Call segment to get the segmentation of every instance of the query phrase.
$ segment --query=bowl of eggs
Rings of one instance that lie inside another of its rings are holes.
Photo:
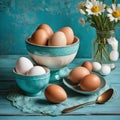
[[[26,95],[31,96],[35,96],[40,94],[42,89],[43,89],[48,85],[50,77],[50,72],[49,68],[42,66],[33,65],[33,64],[28,58],[24,57],[21,57],[17,60],[15,68],[14,67],[13,72],[16,82],[17,85]]]
[[[41,24],[41,25],[37,27],[37,28],[31,36],[31,37],[26,40],[26,46],[28,53],[33,60],[39,65],[43,65],[47,67],[52,71],[55,71],[60,69],[66,66],[70,63],[72,62],[76,55],[79,47],[79,40],[75,35],[74,37],[74,33],[72,29],[72,28],[67,26],[59,29],[58,31],[54,32],[50,26],[46,24]]]

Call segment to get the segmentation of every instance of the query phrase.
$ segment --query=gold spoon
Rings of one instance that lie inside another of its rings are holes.
[[[111,88],[109,89],[103,93],[99,96],[98,97],[95,101],[92,101],[81,104],[68,108],[65,109],[61,112],[63,113],[67,113],[73,111],[77,109],[85,106],[91,104],[95,103],[98,104],[102,104],[106,102],[112,97],[114,90]]]

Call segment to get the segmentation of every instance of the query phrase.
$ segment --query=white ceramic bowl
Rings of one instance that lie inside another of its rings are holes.
[[[62,47],[56,46],[45,46],[37,45],[33,43],[30,42],[30,38],[26,40],[26,46],[28,53],[35,62],[40,65],[43,65],[49,68],[53,71],[54,70],[59,70],[59,69],[64,67],[70,63],[72,62],[76,55],[79,47],[79,40],[76,36],[74,39],[74,43],[73,44]]]

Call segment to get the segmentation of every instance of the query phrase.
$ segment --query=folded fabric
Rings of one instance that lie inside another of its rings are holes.
[[[66,108],[79,104],[83,104],[82,103],[94,100],[98,97],[98,95],[102,93],[110,87],[107,85],[102,89],[98,92],[92,95],[85,95],[78,93],[75,92],[65,86],[62,81],[59,81],[54,84],[57,84],[63,87],[67,93],[68,97],[66,100],[58,104],[54,104],[49,102],[50,101],[47,101],[44,95],[44,89],[39,96],[32,97],[24,95],[22,91],[16,86],[12,87],[13,88],[9,90],[9,94],[7,95],[7,99],[11,101],[13,106],[14,106],[23,111],[23,112],[32,113],[36,113],[42,115],[60,115],[62,114],[61,111]],[[92,104],[91,106],[93,106]]]

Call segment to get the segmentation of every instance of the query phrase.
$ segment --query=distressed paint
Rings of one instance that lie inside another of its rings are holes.
[[[79,19],[81,16],[78,9],[77,8],[77,4],[82,0],[26,0],[28,1],[22,0],[0,0],[0,55],[7,54],[27,54],[27,53],[25,45],[25,39],[33,33],[33,32],[39,24],[46,23],[50,25],[53,29],[55,31],[64,26],[69,26],[73,28],[75,35],[79,37],[81,41],[79,50],[77,56],[78,57],[91,57],[91,43],[94,38],[95,34],[94,29],[93,29],[86,25],[84,28],[79,22]],[[120,41],[120,38],[118,34],[117,35],[117,36]]]
[[[110,120],[120,120],[120,81],[119,82],[120,74],[119,75],[120,67],[120,58],[118,62],[117,61],[117,66],[118,66],[110,75],[106,76],[105,77],[107,84],[111,86],[110,87],[114,88],[115,91],[114,96],[110,101],[102,105],[92,105],[82,108],[70,113],[64,115],[51,117],[52,116],[48,116],[40,115],[37,113],[24,113],[18,109],[12,106],[10,102],[6,100],[6,96],[10,88],[15,85],[15,82],[13,78],[11,77],[14,75],[8,73],[12,70],[12,69],[14,66],[17,59],[17,58],[21,57],[18,55],[2,55],[0,58],[0,120],[25,120],[48,120],[65,120],[63,119],[69,120],[73,120],[75,117],[75,120],[88,120],[86,119],[95,120],[103,120],[103,119]],[[79,65],[80,64],[89,59],[80,59],[78,58],[74,60],[73,63],[68,66],[68,67],[72,68]],[[4,75],[6,75],[6,77],[5,79]],[[10,75],[8,76],[7,76],[8,74]],[[28,57],[27,55],[26,57]],[[114,77],[114,81],[113,79]],[[95,106],[93,107],[91,106]],[[13,79],[10,79],[11,78]],[[91,109],[92,108],[92,111]]]

